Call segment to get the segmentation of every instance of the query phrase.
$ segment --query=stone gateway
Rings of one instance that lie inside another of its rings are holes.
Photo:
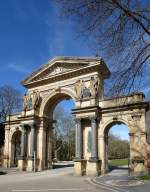
[[[56,57],[43,66],[38,70],[33,73],[22,82],[23,86],[27,88],[27,92],[23,98],[23,108],[21,113],[8,117],[5,126],[4,167],[11,167],[16,166],[21,170],[25,170],[32,171],[36,169],[37,171],[52,168],[52,135],[54,119],[53,118],[53,111],[55,107],[61,100],[70,98],[74,99],[75,107],[72,112],[75,117],[76,126],[75,127],[75,147],[74,170],[77,175],[92,175],[103,174],[108,171],[107,147],[108,143],[108,131],[112,125],[122,123],[127,125],[128,127],[130,139],[130,171],[135,175],[143,174],[147,173],[147,153],[145,145],[146,145],[146,131],[150,123],[146,118],[149,110],[149,103],[144,101],[144,97],[143,93],[134,93],[130,95],[108,99],[103,97],[104,89],[104,80],[110,77],[110,72],[103,60],[97,57]]]

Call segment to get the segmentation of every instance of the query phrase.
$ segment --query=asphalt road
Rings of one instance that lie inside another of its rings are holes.
[[[33,173],[20,172],[20,173],[11,172],[5,175],[0,175],[0,192],[52,192],[86,192],[90,191],[91,192],[101,192],[108,191],[105,189],[100,189],[99,186],[91,184],[88,177],[82,177],[74,176],[73,173],[73,168],[71,167],[67,167],[63,168],[55,169],[41,172]]]

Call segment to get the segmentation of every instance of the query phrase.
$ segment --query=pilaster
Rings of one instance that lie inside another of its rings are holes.
[[[21,151],[18,162],[18,166],[19,170],[25,170],[25,157],[26,159],[25,155],[25,151],[26,143],[27,137],[26,139],[27,135],[26,136],[27,132],[27,125],[23,124],[20,125],[21,129],[21,134],[22,132],[21,137]]]

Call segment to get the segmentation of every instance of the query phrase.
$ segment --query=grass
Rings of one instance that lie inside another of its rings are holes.
[[[109,165],[112,166],[117,166],[128,165],[128,159],[112,159],[114,160],[109,160]]]
[[[144,180],[150,181],[150,174],[142,176],[140,176],[137,178]]]

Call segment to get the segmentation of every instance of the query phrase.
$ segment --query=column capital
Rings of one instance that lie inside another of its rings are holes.
[[[27,129],[28,128],[24,125],[26,124],[22,124],[20,125],[22,133],[26,133]]]
[[[88,118],[90,119],[92,123],[95,123],[97,121],[97,117],[96,116],[92,116]]]
[[[36,124],[34,122],[27,124],[31,127],[30,128],[34,129],[32,128],[36,128]]]
[[[20,127],[23,129],[21,130],[26,130],[30,127],[29,126],[28,124],[20,124]]]
[[[81,123],[81,118],[75,118],[75,123]]]
[[[25,129],[25,124],[20,124],[20,127],[23,129]]]

